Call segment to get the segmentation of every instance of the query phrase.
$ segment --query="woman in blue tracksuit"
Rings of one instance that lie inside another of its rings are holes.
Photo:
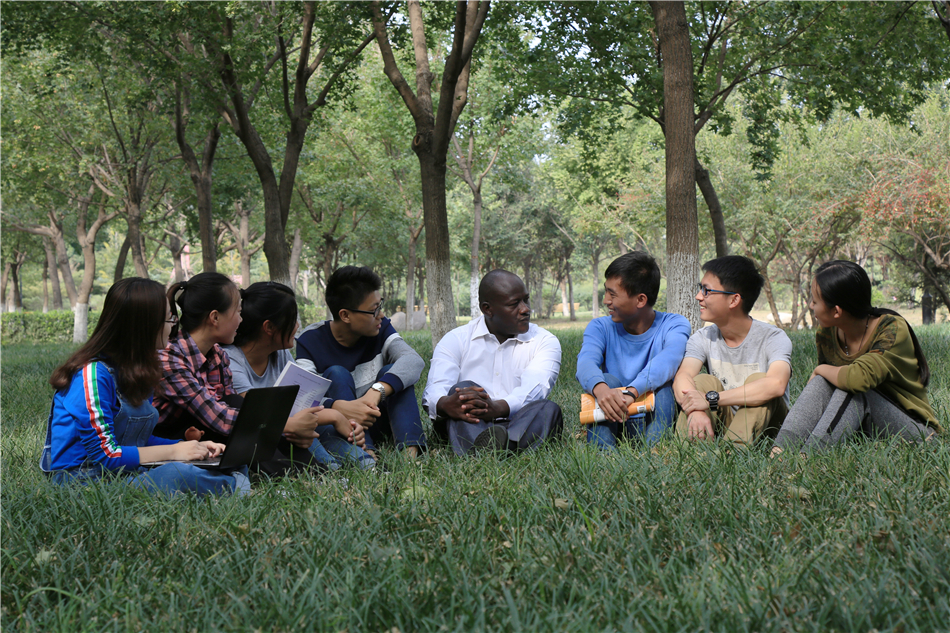
[[[151,401],[152,391],[162,377],[157,350],[166,346],[173,320],[162,284],[139,278],[127,278],[115,283],[107,293],[100,318],[91,338],[51,375],[50,382],[55,390],[40,467],[57,484],[96,480],[110,473],[130,479],[132,485],[148,490],[170,493],[188,491],[200,494],[241,494],[250,491],[245,469],[226,471],[200,468],[185,462],[217,457],[224,449],[224,445],[212,442],[166,440],[151,435],[159,416]],[[173,460],[173,462],[148,469],[142,463]]]

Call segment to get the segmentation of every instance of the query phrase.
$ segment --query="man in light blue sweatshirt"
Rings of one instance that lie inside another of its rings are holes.
[[[587,441],[606,450],[615,449],[618,437],[639,438],[647,445],[657,442],[673,425],[676,404],[672,388],[672,380],[683,358],[691,329],[688,320],[681,315],[659,312],[653,309],[660,287],[660,271],[653,257],[642,251],[633,251],[614,260],[605,271],[605,304],[610,315],[591,321],[585,330],[582,348],[578,356],[576,378],[587,393],[593,394],[607,421],[588,426]],[[649,391],[655,394],[655,407],[653,412],[628,417],[627,404]],[[624,387],[633,395],[624,395],[614,389]]]

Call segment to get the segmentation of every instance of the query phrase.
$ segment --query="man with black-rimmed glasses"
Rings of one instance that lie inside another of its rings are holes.
[[[401,337],[382,313],[381,278],[368,267],[345,266],[336,270],[327,281],[325,299],[334,319],[312,324],[297,335],[297,364],[332,381],[324,406],[334,408],[366,428],[366,451],[375,456],[376,444],[382,437],[391,437],[398,450],[402,450],[411,458],[417,457],[425,447],[426,441],[414,388],[425,365],[423,359]]]
[[[692,440],[709,440],[722,437],[738,444],[749,445],[761,436],[774,437],[788,410],[792,344],[785,332],[774,326],[751,318],[750,312],[765,282],[750,259],[738,256],[726,256],[707,261],[702,268],[706,272],[698,286],[696,298],[700,306],[700,318],[710,324],[692,335],[687,342],[686,353],[674,379],[674,394],[682,411],[677,420],[676,433],[680,437]],[[710,373],[700,374],[704,365]]]

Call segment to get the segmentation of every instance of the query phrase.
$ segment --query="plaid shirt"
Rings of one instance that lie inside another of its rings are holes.
[[[169,341],[168,347],[158,352],[164,377],[154,392],[154,406],[159,410],[159,424],[173,422],[186,415],[197,419],[201,424],[224,435],[230,435],[239,410],[229,407],[223,400],[224,396],[234,394],[228,356],[220,346],[214,344],[206,356],[200,352],[193,339],[186,333],[182,332]]]

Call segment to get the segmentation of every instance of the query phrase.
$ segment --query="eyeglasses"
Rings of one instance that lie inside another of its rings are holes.
[[[175,325],[179,323],[179,318],[175,315],[171,315],[170,319],[165,320],[165,323]]]
[[[736,292],[734,292],[719,290],[712,289],[700,283],[698,286],[698,292],[701,293],[704,298],[707,297],[710,293],[717,294],[730,295],[739,294]]]
[[[382,304],[385,299],[381,298],[379,303],[376,308],[372,311],[353,309],[349,309],[350,312],[372,315],[374,319],[378,317],[382,309]]]

